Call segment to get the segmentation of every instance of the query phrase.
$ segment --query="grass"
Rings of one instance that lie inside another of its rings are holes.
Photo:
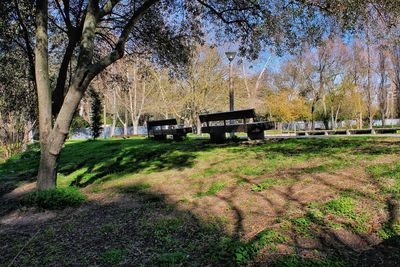
[[[29,206],[34,206],[41,209],[60,210],[69,207],[76,207],[82,204],[86,200],[86,196],[81,193],[78,189],[71,187],[65,188],[59,188],[51,189],[40,191],[36,191],[28,195],[23,199],[22,204]]]
[[[208,190],[204,192],[198,192],[194,195],[197,197],[211,196],[215,195],[224,188],[225,188],[226,184],[223,182],[215,182],[213,183],[212,183]]]
[[[122,186],[119,188],[119,192],[123,194],[134,194],[139,192],[150,188],[151,186],[150,184],[146,183],[140,183],[138,184],[130,185],[126,186]]]
[[[326,203],[325,202],[324,208],[326,211],[333,214],[338,215],[349,217],[353,214],[353,210],[355,206],[354,200],[352,198],[346,197],[342,197],[340,198],[331,200]]]
[[[0,243],[7,244],[0,258],[1,262],[9,263],[22,247],[26,246],[15,262],[16,265],[98,265],[105,266],[134,264],[148,266],[228,266],[243,265],[294,266],[334,266],[361,265],[365,257],[373,262],[380,257],[357,256],[348,248],[356,244],[356,249],[376,253],[373,244],[362,244],[356,240],[372,240],[378,236],[382,242],[398,239],[398,227],[389,223],[390,211],[386,202],[387,197],[396,197],[400,191],[400,140],[393,138],[352,137],[348,138],[274,140],[259,144],[247,143],[210,144],[205,140],[164,141],[158,142],[141,138],[67,142],[61,156],[56,191],[31,194],[25,202],[43,209],[62,209],[67,206],[80,207],[58,211],[50,218],[39,210],[21,208],[19,199],[13,207],[10,202],[4,203],[0,218],[6,227],[0,235]],[[38,146],[32,145],[27,152],[15,156],[0,164],[0,194],[4,195],[28,185],[35,175],[39,157]],[[344,245],[335,245],[324,238],[340,234],[346,237],[341,239]],[[397,265],[391,258],[384,258],[386,265]],[[91,200],[85,202],[81,195],[87,195]],[[37,235],[27,244],[37,231]]]
[[[259,192],[270,188],[274,185],[278,183],[279,182],[275,179],[271,178],[267,178],[260,182],[262,183],[254,184],[253,183],[251,190],[255,192]]]
[[[398,194],[400,193],[400,162],[394,163],[386,164],[377,164],[366,167],[367,172],[371,174],[371,175],[381,186],[381,190],[387,193],[391,193]]]
[[[101,256],[101,261],[106,265],[112,265],[120,263],[123,259],[126,253],[126,251],[122,249],[113,248],[104,252]]]

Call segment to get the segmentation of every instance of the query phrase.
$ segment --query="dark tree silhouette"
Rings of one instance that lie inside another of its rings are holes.
[[[102,126],[101,118],[101,114],[102,110],[101,105],[101,100],[98,93],[92,88],[89,91],[89,95],[91,99],[91,103],[90,124],[90,128],[92,135],[93,139],[95,139],[99,137],[102,129],[101,124]]]

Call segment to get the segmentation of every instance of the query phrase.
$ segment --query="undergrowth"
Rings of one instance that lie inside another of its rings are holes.
[[[34,206],[41,209],[58,210],[63,209],[67,207],[76,207],[83,203],[86,199],[86,196],[77,189],[73,187],[69,187],[65,188],[59,188],[49,189],[41,191],[36,191],[26,196],[22,201],[23,205],[30,206]]]

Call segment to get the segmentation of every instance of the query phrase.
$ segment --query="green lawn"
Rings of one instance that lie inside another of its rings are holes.
[[[341,266],[370,264],[383,258],[387,266],[400,264],[399,254],[387,252],[399,250],[398,226],[390,223],[391,210],[387,203],[388,198],[396,199],[400,191],[400,138],[352,137],[348,138],[275,140],[262,143],[243,142],[220,145],[209,144],[206,140],[194,140],[158,142],[141,138],[68,142],[62,152],[57,182],[59,187],[75,186],[88,197],[87,202],[78,208],[70,208],[60,211],[45,211],[21,206],[17,192],[30,189],[37,166],[40,151],[35,147],[0,164],[0,186],[4,210],[0,214],[0,244],[4,244],[0,262],[7,264],[18,254],[14,264],[19,266],[46,265],[98,265],[191,266],[204,266],[239,265],[268,263],[274,266]]]

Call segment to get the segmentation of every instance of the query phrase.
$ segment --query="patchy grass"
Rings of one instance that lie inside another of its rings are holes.
[[[224,188],[226,187],[226,184],[223,182],[215,182],[214,181],[207,191],[203,192],[197,192],[195,195],[196,197],[211,196],[215,195]]]
[[[262,183],[254,184],[253,183],[251,190],[255,192],[257,192],[265,190],[270,188],[274,185],[277,184],[277,180],[272,178],[267,178],[260,182]]]
[[[22,204],[29,206],[34,206],[41,209],[59,210],[68,207],[76,207],[82,204],[86,200],[86,196],[77,189],[72,187],[66,188],[59,188],[51,189],[40,191],[36,191],[28,195],[23,199]]]
[[[151,186],[150,184],[146,183],[140,183],[138,184],[130,185],[126,186],[122,186],[119,188],[119,192],[123,194],[134,194],[139,192],[150,188]]]
[[[380,253],[398,247],[399,227],[390,223],[391,211],[386,202],[388,198],[398,198],[400,190],[400,141],[395,138],[350,137],[337,138],[270,140],[263,143],[241,142],[215,145],[202,140],[168,141],[158,142],[141,138],[67,142],[62,152],[58,174],[58,190],[73,190],[84,193],[90,201],[83,202],[80,207],[53,212],[19,207],[21,197],[34,179],[39,157],[38,146],[31,146],[27,152],[0,163],[0,189],[2,209],[0,213],[0,243],[5,244],[0,259],[6,266],[18,254],[13,265],[24,266],[50,265],[89,266],[135,265],[142,266],[233,266],[238,265],[299,266],[363,266],[365,259],[371,264],[393,266],[400,265],[400,259]],[[52,194],[45,194],[42,201],[30,196],[39,207],[51,203],[56,209],[68,206],[62,202],[70,197],[61,197],[58,203]],[[365,251],[371,255],[354,255],[355,250]]]
[[[366,168],[367,172],[371,174],[371,175],[381,186],[381,190],[387,193],[391,193],[398,194],[400,193],[400,162],[396,162],[398,163],[380,164],[371,165]]]

